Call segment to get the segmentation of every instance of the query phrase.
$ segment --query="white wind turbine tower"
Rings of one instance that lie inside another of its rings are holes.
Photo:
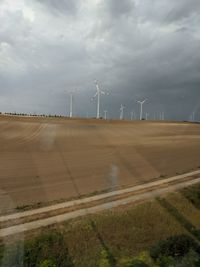
[[[73,114],[73,92],[70,92],[70,112],[69,117],[72,118]]]
[[[164,122],[165,118],[165,113],[164,112],[160,112],[160,120],[163,120]]]
[[[69,116],[71,119],[73,116],[73,108],[74,94],[76,91],[77,90],[72,91],[68,92],[70,91],[66,91],[67,95],[68,93],[70,97],[70,102],[69,100],[70,104],[69,102],[70,105]]]
[[[74,95],[73,97],[74,91],[70,91],[70,93],[69,91],[65,91],[65,92],[68,96],[69,93],[70,98],[69,104],[70,106],[69,113],[69,117],[72,118],[73,114],[73,105]],[[68,110],[67,108],[67,112],[68,114]]]
[[[106,121],[107,117],[107,110],[104,110],[104,118]]]
[[[166,113],[162,112],[162,118],[163,122],[165,119],[165,114]]]
[[[133,119],[133,111],[130,112],[131,118],[131,122]]]
[[[195,112],[192,113],[192,119],[194,123],[195,120]]]
[[[97,95],[97,114],[96,118],[99,119],[100,117],[100,98],[101,94],[105,95],[105,92],[100,89],[98,84],[97,81],[98,80],[93,81],[95,82],[96,88],[97,90],[95,94],[92,99],[96,97]]]
[[[123,120],[124,112],[124,108],[125,108],[121,103],[120,112],[120,120]]]
[[[131,113],[131,119],[132,121],[134,117],[135,120],[135,112],[133,111],[131,111],[130,115]]]
[[[146,99],[142,101],[138,101],[136,102],[140,104],[140,120],[142,120],[143,116],[143,104],[148,100]]]

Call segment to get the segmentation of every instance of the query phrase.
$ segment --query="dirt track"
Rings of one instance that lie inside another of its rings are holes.
[[[200,125],[183,123],[135,122],[110,122],[91,120],[76,120],[8,117],[0,116],[0,212],[3,213],[9,209],[13,209],[18,206],[64,199],[110,188],[126,187],[158,179],[161,175],[167,177],[195,169],[200,166]]]
[[[200,171],[196,171],[194,172],[177,176],[163,180],[160,180],[156,182],[151,182],[144,185],[136,186],[126,189],[111,192],[83,199],[61,203],[61,204],[54,205],[47,207],[14,214],[4,216],[0,216],[0,222],[2,223],[0,226],[0,239],[17,234],[20,234],[24,232],[33,230],[63,222],[68,220],[109,209],[129,204],[142,202],[149,199],[192,185],[200,183],[200,179],[199,177]],[[51,211],[55,211],[54,215],[52,215]]]

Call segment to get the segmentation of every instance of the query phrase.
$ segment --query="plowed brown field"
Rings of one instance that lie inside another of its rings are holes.
[[[64,199],[107,189],[125,187],[186,172],[196,169],[200,166],[200,124],[161,122],[130,122],[85,120],[77,119],[72,120],[61,118],[37,118],[0,116],[0,213],[12,207]]]

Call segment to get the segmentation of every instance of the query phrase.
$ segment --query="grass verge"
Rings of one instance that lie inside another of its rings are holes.
[[[23,242],[13,244],[8,246],[2,245],[0,251],[0,258],[5,260],[5,254],[8,259],[14,259],[14,262],[23,262],[24,266],[49,267],[60,267],[63,259],[65,259],[65,266],[84,267],[96,267],[117,266],[128,267],[133,265],[122,265],[129,262],[143,251],[147,251],[155,244],[170,237],[184,234],[193,238],[195,242],[200,243],[200,239],[198,225],[193,223],[197,219],[196,215],[200,216],[200,185],[196,185],[182,190],[180,192],[167,195],[167,196],[144,203],[137,206],[130,205],[68,222],[55,227],[50,227],[37,233]],[[183,207],[177,204],[177,200],[181,203],[181,199],[189,204]],[[191,204],[196,211],[191,213],[191,217],[189,217],[189,207]],[[188,259],[197,257],[191,251]]]

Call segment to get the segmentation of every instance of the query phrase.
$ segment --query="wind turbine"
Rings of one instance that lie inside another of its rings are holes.
[[[105,92],[100,89],[98,84],[96,79],[94,82],[96,86],[97,91],[96,92],[92,99],[94,99],[97,95],[97,114],[96,118],[99,119],[100,117],[100,99],[101,93],[103,95],[107,94]]]
[[[133,119],[133,111],[130,112],[131,118],[131,122]]]
[[[192,113],[192,119],[194,123],[195,120],[195,112]]]
[[[70,106],[69,117],[72,118],[73,116],[73,107],[74,95],[75,89],[74,91],[66,92],[66,93],[70,95]]]
[[[166,113],[162,112],[162,118],[163,122],[165,119],[165,114]]]
[[[131,119],[132,121],[134,117],[135,120],[135,112],[133,111],[131,111],[130,115],[131,113]]]
[[[104,118],[106,121],[107,117],[107,110],[104,110]]]
[[[164,120],[165,118],[165,113],[164,112],[160,112],[160,120]]]
[[[136,102],[140,104],[140,120],[142,120],[143,116],[143,104],[148,100],[146,99],[142,101],[138,101]]]
[[[120,111],[120,120],[123,120],[124,110],[125,107],[121,104]]]
[[[73,92],[70,92],[70,113],[69,117],[72,118],[73,114]]]

